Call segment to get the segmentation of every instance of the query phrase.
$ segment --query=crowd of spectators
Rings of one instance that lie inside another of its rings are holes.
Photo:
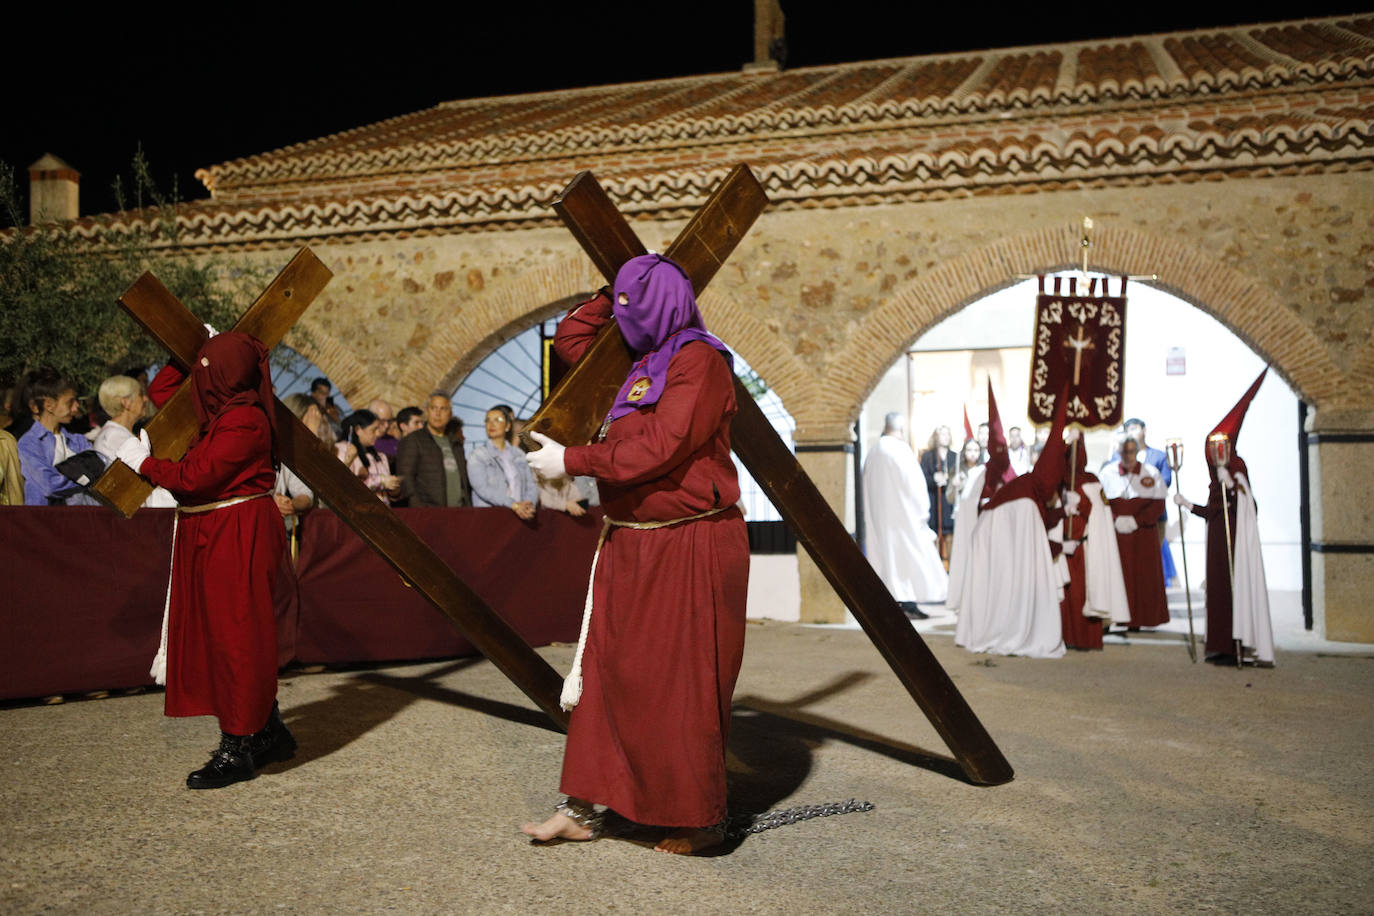
[[[396,412],[386,400],[375,399],[365,408],[342,417],[327,377],[314,378],[308,393],[289,394],[283,402],[304,425],[383,502],[396,507],[504,507],[523,519],[532,519],[539,504],[580,517],[598,499],[592,480],[544,480],[535,476],[515,440],[521,423],[508,405],[495,405],[487,412],[483,439],[466,449],[462,422],[453,416],[449,395],[434,391],[423,406],[407,406]],[[75,386],[52,368],[29,371],[17,387],[5,390],[0,412],[0,505],[92,505],[94,500],[58,470],[57,464],[78,453],[93,449],[107,465],[114,460],[121,445],[138,434],[155,411],[147,395],[148,375],[138,367],[103,380],[94,398],[79,398]],[[289,533],[316,504],[316,496],[296,473],[282,464],[273,496]],[[173,508],[176,499],[159,487],[144,505]]]

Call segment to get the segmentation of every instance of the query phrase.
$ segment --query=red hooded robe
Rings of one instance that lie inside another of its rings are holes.
[[[583,660],[581,700],[571,713],[561,781],[563,793],[608,807],[640,824],[703,828],[720,822],[726,815],[725,754],[734,685],[742,661],[749,562],[748,532],[736,504],[741,494],[730,452],[730,419],[737,410],[730,366],[711,345],[695,339],[672,354],[658,401],[617,417],[602,441],[565,450],[568,474],[596,476],[606,515],[617,520],[646,522],[681,519],[720,507],[730,508],[709,517],[655,529],[614,528],[608,535],[599,558],[593,590],[594,606]],[[562,359],[575,364],[612,314],[612,302],[604,293],[576,308],[560,323],[554,345]]]
[[[265,493],[270,495],[199,513],[179,514],[170,598],[165,713],[169,716],[216,715],[223,733],[248,736],[264,727],[276,698],[277,644],[272,591],[286,537],[280,515],[270,494],[274,486],[272,393],[266,348],[250,335],[226,332],[208,340],[192,365],[191,380],[201,433],[180,462],[148,457],[139,472],[174,494],[183,508]],[[149,385],[150,398],[161,407],[186,376],[170,363]]]

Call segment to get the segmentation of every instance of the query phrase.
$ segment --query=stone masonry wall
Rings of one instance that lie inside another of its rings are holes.
[[[845,442],[850,424],[883,370],[926,328],[980,296],[1025,274],[1078,264],[1080,219],[1087,214],[1096,221],[1089,266],[1121,273],[1159,275],[1159,284],[1210,312],[1260,352],[1317,410],[1317,428],[1374,428],[1374,181],[1367,172],[1081,190],[853,208],[765,213],[701,299],[708,321],[779,393],[798,423],[798,441]],[[564,229],[545,228],[504,233],[481,233],[315,246],[336,275],[303,322],[312,339],[300,345],[354,402],[377,395],[411,403],[436,386],[451,388],[501,341],[561,308],[561,299],[599,287],[601,280]],[[650,248],[665,248],[682,223],[639,221],[634,226]],[[285,261],[282,251],[253,254],[269,266]]]

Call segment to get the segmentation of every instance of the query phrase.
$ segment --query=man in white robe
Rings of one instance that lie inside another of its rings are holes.
[[[945,600],[950,582],[939,555],[934,532],[929,525],[928,483],[905,436],[904,424],[899,413],[888,413],[886,417],[884,430],[872,452],[866,456],[862,471],[862,486],[865,515],[865,551],[870,562],[893,596],[911,618],[922,619],[928,616],[919,610],[918,603],[939,603]]]
[[[971,651],[1056,659],[1065,655],[1060,615],[1063,581],[1051,553],[1043,506],[1063,481],[1063,399],[1049,442],[1031,473],[1017,477],[1012,473],[995,401],[989,383],[989,459],[980,481],[973,476],[966,486],[956,518],[955,549],[948,606],[959,610],[955,643]]]

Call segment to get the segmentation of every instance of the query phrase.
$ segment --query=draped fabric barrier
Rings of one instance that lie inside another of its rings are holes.
[[[150,685],[148,668],[158,644],[170,554],[172,510],[143,510],[127,521],[104,509],[81,507],[0,507],[0,700]],[[304,520],[295,570],[284,554],[276,594],[280,663],[336,664],[437,658],[476,654],[458,631],[332,513],[317,509]],[[577,639],[589,567],[602,520],[598,509],[578,520],[556,511],[540,510],[534,522],[523,522],[507,509],[397,509],[399,516],[532,646]]]

